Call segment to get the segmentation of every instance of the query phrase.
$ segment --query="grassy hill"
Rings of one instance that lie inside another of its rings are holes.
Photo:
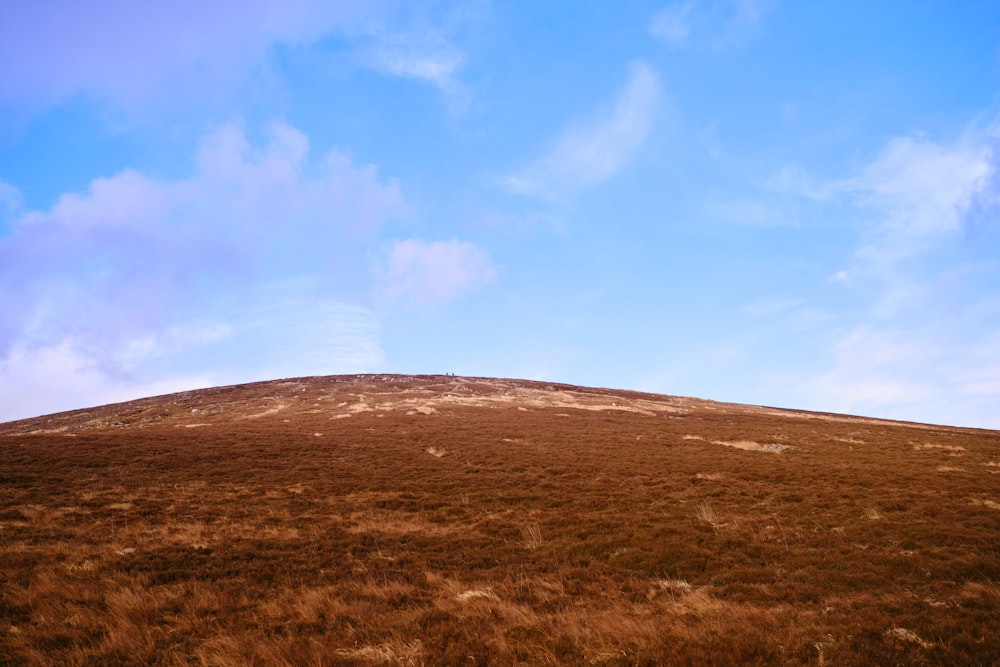
[[[533,382],[447,376],[334,376],[269,382],[188,392],[0,425],[0,665],[678,664],[1000,664],[1000,432],[898,422]]]

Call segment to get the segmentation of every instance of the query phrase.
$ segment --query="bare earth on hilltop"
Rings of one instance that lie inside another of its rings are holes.
[[[0,424],[0,665],[9,664],[887,664],[1000,664],[1000,433],[719,403],[704,400],[514,380],[437,376],[373,376],[305,378],[202,390]]]

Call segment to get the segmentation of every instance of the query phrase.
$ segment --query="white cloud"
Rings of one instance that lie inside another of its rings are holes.
[[[611,111],[591,121],[574,123],[564,131],[549,152],[507,180],[508,186],[518,194],[557,196],[581,187],[590,186],[610,179],[630,162],[644,143],[652,127],[661,92],[659,75],[647,64],[640,61],[631,66],[627,81],[616,97]]]
[[[470,242],[454,240],[439,242],[429,242],[417,239],[396,242],[390,249],[383,275],[380,292],[388,300],[421,307],[442,305],[494,281],[498,275],[487,253]]]
[[[863,325],[854,329],[838,340],[833,349],[833,366],[827,371],[802,381],[797,390],[798,399],[831,411],[932,423],[1000,428],[1000,419],[995,410],[1000,390],[1000,331],[973,334],[973,342],[947,337],[932,329],[914,330]]]
[[[652,36],[675,48],[702,46],[717,50],[738,46],[746,41],[755,33],[765,14],[773,10],[775,4],[774,0],[680,0],[666,6],[654,15],[649,26],[649,31]]]
[[[866,167],[858,177],[841,183],[841,190],[857,197],[861,205],[878,215],[878,230],[876,235],[862,251],[873,260],[900,258],[932,247],[940,236],[961,231],[969,215],[977,204],[989,203],[997,194],[993,180],[997,169],[998,157],[986,137],[969,137],[955,145],[946,147],[927,140],[903,137],[892,140],[875,161]]]
[[[819,201],[853,205],[862,221],[863,241],[857,251],[852,275],[881,268],[892,270],[900,261],[936,251],[944,239],[953,238],[977,226],[994,224],[1000,203],[1000,125],[994,124],[984,127],[972,127],[953,143],[942,143],[918,136],[897,137],[889,141],[871,162],[860,169],[856,175],[838,180],[816,181],[798,167],[786,165],[770,178],[769,187],[781,193]]]
[[[768,187],[786,196],[797,196],[834,206],[846,206],[855,212],[842,215],[856,219],[861,238],[850,267],[836,271],[831,280],[857,284],[862,277],[879,279],[889,284],[918,279],[901,273],[902,263],[921,260],[938,252],[943,245],[957,240],[978,228],[995,226],[1000,204],[1000,125],[994,123],[986,126],[973,126],[952,143],[938,142],[919,136],[904,136],[891,139],[871,161],[849,177],[837,180],[818,181],[793,165],[785,165],[769,179]]]
[[[445,90],[455,87],[454,76],[462,61],[461,57],[455,53],[434,53],[422,54],[396,50],[386,50],[378,54],[377,67],[391,74],[426,81]]]
[[[788,191],[835,206],[860,221],[858,241],[848,266],[835,271],[827,280],[855,293],[857,311],[843,313],[841,320],[854,323],[825,354],[825,369],[801,380],[800,395],[808,397],[814,407],[912,420],[993,427],[1000,426],[995,407],[1000,403],[1000,385],[992,379],[1000,376],[1000,295],[997,291],[997,264],[979,259],[980,250],[969,241],[995,236],[1000,190],[1000,155],[996,150],[1000,133],[996,124],[971,127],[953,142],[940,142],[917,136],[898,137],[888,142],[872,161],[847,178],[816,184],[798,170],[784,169],[776,182]]]
[[[179,366],[189,362],[188,376],[200,377],[215,372],[237,377],[259,370],[276,373],[324,372],[376,365],[381,357],[374,316],[334,297],[351,293],[347,285],[364,273],[364,249],[381,223],[407,214],[407,205],[396,182],[381,180],[375,167],[354,165],[348,156],[335,151],[311,160],[308,138],[296,129],[280,122],[269,127],[257,146],[236,126],[224,126],[206,136],[198,152],[192,177],[162,181],[133,170],[94,180],[85,193],[65,193],[49,210],[23,212],[15,218],[8,237],[0,237],[0,364],[9,370],[0,373],[0,386],[21,384],[29,368],[37,366],[42,377],[57,358],[88,387],[103,376],[109,392],[179,375]],[[247,318],[272,309],[279,314],[260,318],[290,327],[289,331],[269,329]],[[44,391],[23,399],[51,407]],[[292,276],[301,281],[278,293],[270,285],[285,284]],[[224,362],[227,347],[248,352]],[[215,349],[214,358],[198,357],[199,350]],[[366,287],[353,287],[359,296]]]
[[[828,409],[912,420],[995,428],[1000,426],[995,406],[1000,404],[1000,365],[1000,293],[996,292],[998,269],[995,264],[985,263],[948,268],[936,274],[918,268],[888,274],[838,272],[835,277],[864,296],[862,312],[847,315],[857,323],[823,354],[819,355],[825,368],[804,382],[799,394],[812,398],[812,405]]]
[[[77,349],[72,340],[68,339],[54,344],[40,347],[16,345],[0,361],[0,421],[7,421],[67,410],[122,401],[195,388],[212,386],[214,382],[209,375],[196,375],[160,381],[137,381],[133,378],[111,375],[88,355]]]
[[[457,76],[465,60],[463,53],[437,30],[426,27],[408,33],[398,32],[387,33],[379,32],[365,58],[368,65],[374,69],[385,74],[416,80],[438,88],[448,99],[454,110],[461,111],[469,104],[469,94]]]
[[[692,14],[697,5],[696,0],[685,0],[681,2],[677,2],[667,6],[655,15],[649,26],[650,33],[655,37],[673,46],[683,45],[688,39],[692,28]]]
[[[837,191],[841,189],[839,185],[831,183],[817,183],[804,169],[792,164],[784,165],[768,179],[766,185],[769,189],[784,195],[798,196],[816,200],[827,200]]]
[[[92,340],[68,337],[41,345],[28,340],[17,341],[0,360],[0,422],[66,410],[204,387],[287,377],[375,371],[385,362],[379,342],[380,329],[373,313],[365,308],[332,300],[299,285],[276,284],[256,289],[252,301],[218,314],[225,322],[177,325],[118,336],[116,348],[97,348]]]
[[[834,395],[847,412],[876,405],[881,411],[890,405],[894,406],[927,399],[934,394],[931,383],[914,379],[921,371],[912,372],[920,367],[926,368],[936,354],[931,342],[914,335],[890,330],[875,330],[860,326],[835,344],[836,369],[818,378],[818,385]]]
[[[840,283],[847,283],[851,279],[851,275],[849,271],[844,269],[841,269],[832,274],[828,279],[829,282]]]

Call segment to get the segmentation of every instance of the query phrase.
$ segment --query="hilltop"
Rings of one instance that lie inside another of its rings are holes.
[[[1000,654],[1000,433],[524,380],[437,376],[354,375],[293,379],[192,391],[0,424],[0,664],[997,664]]]

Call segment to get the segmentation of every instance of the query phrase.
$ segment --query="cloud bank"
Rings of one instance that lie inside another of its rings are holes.
[[[0,369],[0,419],[17,417],[18,394],[32,376],[36,385],[78,387],[68,395],[87,394],[90,403],[150,389],[154,376],[170,387],[222,378],[240,366],[240,359],[225,360],[233,349],[258,360],[257,370],[270,373],[327,372],[371,366],[382,361],[374,312],[352,304],[351,284],[364,267],[356,258],[384,223],[408,215],[408,206],[396,181],[382,179],[374,166],[357,164],[338,150],[311,159],[308,137],[285,123],[269,125],[256,146],[238,126],[226,124],[205,136],[197,153],[191,178],[164,181],[130,169],[92,182],[86,193],[65,193],[48,211],[22,211],[14,217],[9,236],[0,239]],[[53,392],[33,397],[40,410],[66,407]]]

